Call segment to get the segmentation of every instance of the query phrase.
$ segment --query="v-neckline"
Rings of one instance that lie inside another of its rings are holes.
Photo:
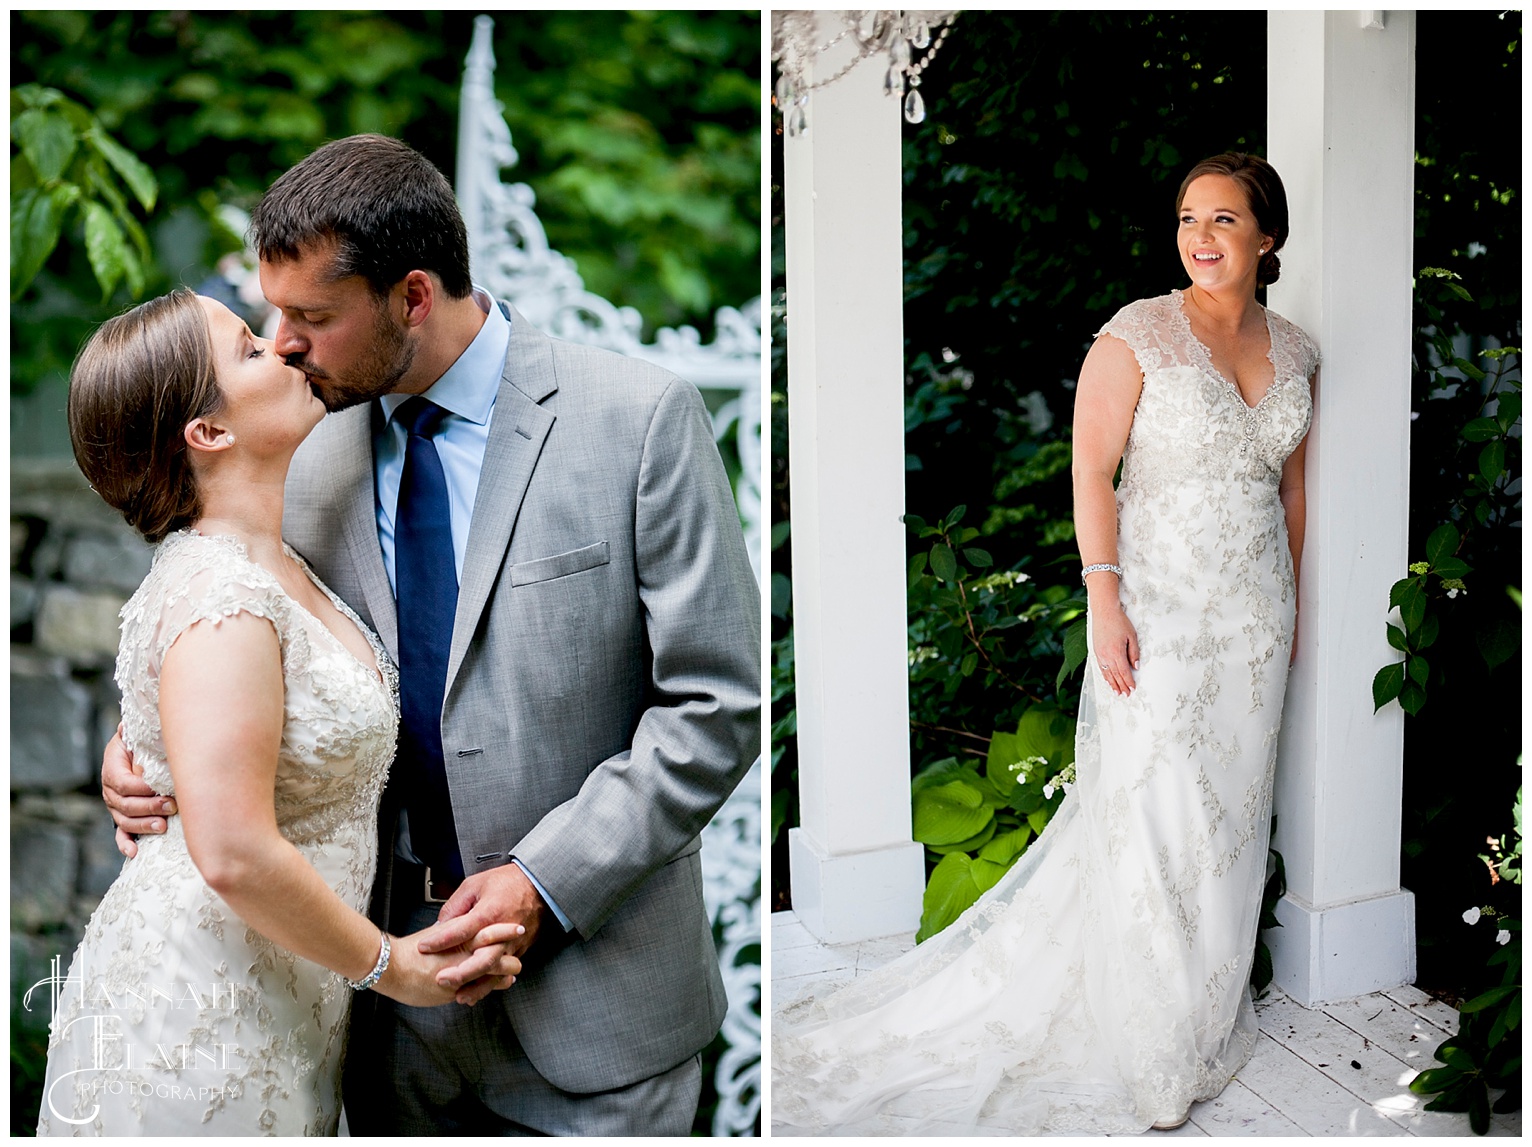
[[[279,588],[299,610],[311,619],[328,635],[332,642],[361,667],[372,674],[380,686],[387,688],[378,659],[378,648],[358,619],[317,578],[304,560],[284,541],[283,546],[285,552],[294,559],[311,584],[329,600],[343,619],[349,622],[363,639],[372,656],[373,664],[369,666],[361,660],[331,627],[283,588],[278,580]]]
[[[1198,349],[1204,360],[1207,369],[1230,389],[1247,412],[1253,412],[1259,409],[1277,386],[1278,376],[1275,355],[1275,334],[1269,308],[1261,307],[1268,338],[1268,348],[1265,356],[1273,371],[1272,379],[1259,399],[1253,404],[1249,403],[1235,381],[1229,379],[1214,363],[1211,350],[1196,334],[1185,309],[1185,292],[1175,288],[1172,293],[1175,297],[1175,308],[1190,340]]]
[[[331,592],[317,578],[304,559],[283,540],[283,551],[294,560],[309,582],[334,605],[341,616],[354,626],[367,645],[374,662],[370,667],[322,620],[287,590],[276,575],[251,557],[244,541],[230,533],[204,534],[194,528],[188,528],[188,532],[196,536],[223,539],[233,544],[240,557],[264,572],[275,583],[276,587],[291,604],[323,631],[337,648],[364,670],[369,672],[383,689],[388,688],[378,655],[378,647],[358,618]]]

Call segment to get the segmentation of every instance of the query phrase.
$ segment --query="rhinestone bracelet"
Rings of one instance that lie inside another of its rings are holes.
[[[1107,563],[1098,563],[1085,566],[1081,572],[1082,584],[1085,580],[1086,576],[1094,572],[1109,571],[1114,573],[1121,579],[1123,576],[1123,571],[1121,567],[1115,564]]]
[[[389,935],[385,931],[381,933],[381,943],[379,956],[373,969],[366,977],[358,981],[345,980],[348,987],[354,991],[363,991],[373,987],[385,972],[389,965],[391,953],[391,944]]]

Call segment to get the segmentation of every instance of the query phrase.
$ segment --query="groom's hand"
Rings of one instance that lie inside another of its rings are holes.
[[[167,830],[166,817],[177,812],[175,799],[158,794],[142,779],[141,770],[136,767],[121,738],[122,729],[120,725],[104,751],[101,775],[102,795],[116,825],[115,837],[118,850],[131,859],[136,855],[137,847],[134,834],[163,833]]]
[[[468,877],[443,906],[437,923],[423,937],[418,946],[422,953],[441,952],[464,945],[474,945],[474,950],[465,960],[441,973],[441,981],[459,987],[458,1002],[476,1003],[491,991],[504,986],[503,977],[487,974],[503,950],[521,958],[535,941],[548,906],[521,868],[514,862]],[[512,927],[521,927],[520,934],[509,934]]]

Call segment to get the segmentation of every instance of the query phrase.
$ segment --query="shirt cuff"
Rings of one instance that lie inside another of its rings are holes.
[[[512,862],[525,874],[541,897],[551,910],[562,928],[567,933],[572,930],[571,922],[532,872],[518,859],[513,857]]]

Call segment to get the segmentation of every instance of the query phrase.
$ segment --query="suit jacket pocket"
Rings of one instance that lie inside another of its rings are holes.
[[[610,559],[608,542],[603,540],[588,546],[558,554],[510,565],[509,572],[512,586],[520,586],[549,580],[566,576],[609,563]]]

